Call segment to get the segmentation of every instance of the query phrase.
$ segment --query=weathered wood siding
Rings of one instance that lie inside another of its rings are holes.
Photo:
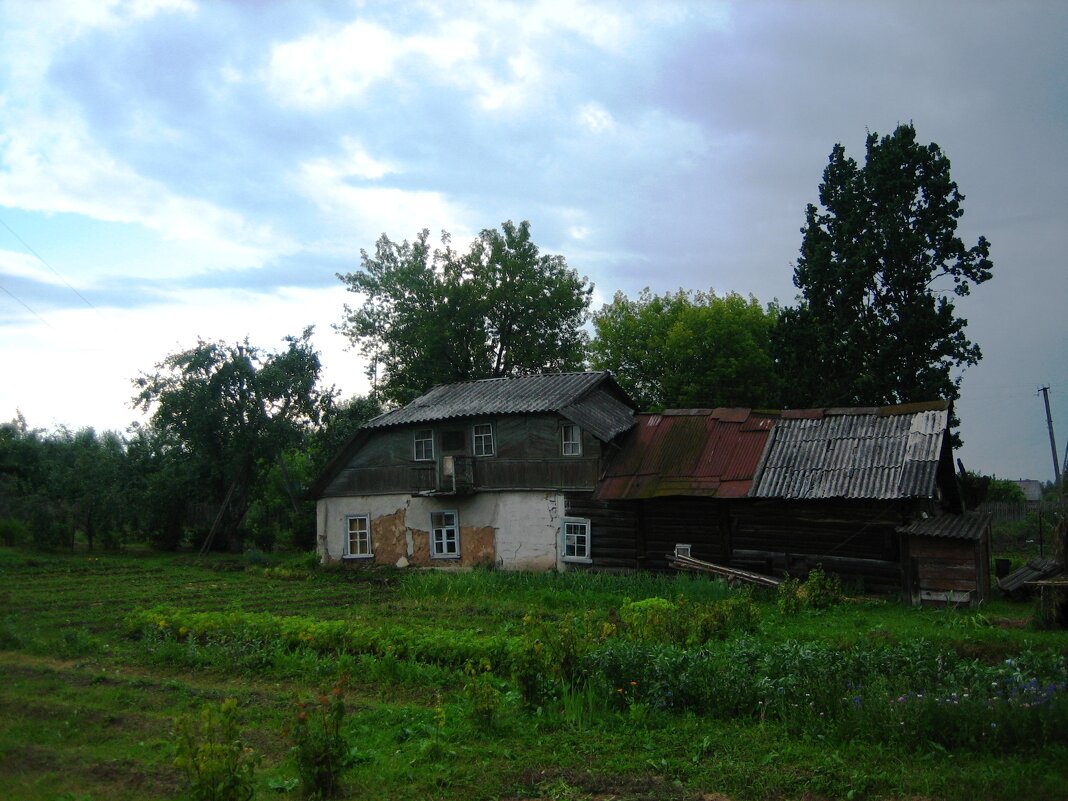
[[[910,516],[911,502],[824,501],[820,502],[780,501],[738,501],[732,509],[731,565],[776,575],[806,576],[810,570],[818,565],[866,591],[900,592],[904,589],[905,575],[902,558],[901,537],[896,530]]]
[[[712,499],[685,497],[651,499],[641,502],[639,513],[644,536],[644,555],[643,566],[660,570],[667,569],[667,555],[673,553],[677,544],[691,545],[691,555],[698,559],[719,563],[726,561],[728,557],[730,524],[729,513],[730,504]]]
[[[977,541],[964,539],[912,536],[908,544],[913,574],[913,601],[931,604],[964,602],[965,597],[973,607],[985,599],[989,590],[989,554],[987,540]]]
[[[638,531],[638,521],[635,504],[627,502],[609,502],[593,500],[591,492],[565,493],[565,516],[590,519],[592,568],[609,569],[634,569],[639,566]]]
[[[561,452],[561,426],[567,421],[556,415],[520,415],[452,420],[370,431],[366,441],[324,491],[324,497],[371,494],[416,493],[438,488],[439,462],[444,454],[469,458],[473,467],[474,490],[529,489],[563,489],[592,490],[600,474],[601,442],[595,437],[582,430],[582,456],[563,456]],[[494,456],[473,457],[472,425],[492,423],[494,435]],[[414,459],[414,432],[428,430],[433,431],[435,460],[431,461]],[[444,448],[446,444],[459,444],[463,447]]]

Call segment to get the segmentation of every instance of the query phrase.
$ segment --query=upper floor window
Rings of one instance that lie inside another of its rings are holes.
[[[562,455],[567,456],[582,456],[581,431],[577,425],[572,424],[564,424],[561,428],[561,441]]]
[[[433,431],[429,429],[424,430],[418,430],[414,432],[414,460],[434,460],[434,452]]]
[[[475,456],[490,456],[494,455],[494,450],[493,431],[492,424],[475,424],[473,427],[473,452]]]
[[[371,537],[369,517],[365,515],[348,516],[346,523],[347,527],[344,556],[352,558],[368,558],[373,556],[371,545]]]

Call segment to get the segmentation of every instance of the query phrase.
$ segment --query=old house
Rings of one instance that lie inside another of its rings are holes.
[[[989,517],[965,512],[953,467],[947,402],[890,407],[761,412],[744,409],[689,409],[637,415],[632,402],[607,373],[574,373],[470,382],[437,387],[410,404],[369,421],[335,458],[311,491],[317,499],[319,549],[324,559],[404,565],[491,565],[511,569],[665,569],[670,552],[767,574],[805,576],[816,564],[863,589],[900,594],[917,602],[979,602],[989,591]]]
[[[607,373],[569,373],[484,380],[436,387],[410,404],[377,417],[361,428],[329,465],[309,493],[317,499],[318,548],[324,559],[407,565],[493,565],[509,569],[563,569],[592,563],[591,524],[584,505],[597,485],[608,448],[634,423],[635,405]]]

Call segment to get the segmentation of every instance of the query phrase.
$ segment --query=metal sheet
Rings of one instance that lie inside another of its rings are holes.
[[[851,498],[858,499],[893,499],[909,497],[934,497],[938,462],[948,430],[948,404],[940,402],[931,404],[914,404],[906,407],[829,409],[820,416],[807,409],[804,413],[785,413],[776,426],[750,496],[766,498],[815,499]]]

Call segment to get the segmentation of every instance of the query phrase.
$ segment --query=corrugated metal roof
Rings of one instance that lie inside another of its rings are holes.
[[[943,515],[916,520],[906,526],[898,528],[898,532],[922,536],[939,537],[979,541],[990,527],[992,517],[989,513],[979,512],[969,512],[961,515]]]
[[[594,496],[604,500],[634,499],[670,496],[741,497],[747,494],[770,431],[775,423],[775,415],[755,413],[747,409],[668,410],[660,414],[638,415],[638,422],[609,466]]]
[[[617,388],[607,372],[576,373],[544,374],[456,383],[435,387],[406,406],[388,412],[367,422],[364,427],[370,429],[415,423],[431,422],[456,418],[486,415],[555,412],[576,404],[587,393],[610,380],[620,396],[625,397],[624,393]],[[633,410],[623,402],[612,404],[605,402],[603,414],[615,420],[623,408],[633,417]],[[608,392],[603,392],[603,397],[611,397]]]
[[[847,498],[880,499],[934,496],[936,473],[949,418],[948,403],[865,409],[829,409],[817,416],[811,409],[786,415],[776,425],[750,496],[768,498],[813,499]]]
[[[575,402],[558,409],[559,413],[603,441],[608,442],[634,425],[635,410],[601,386],[584,395]]]

